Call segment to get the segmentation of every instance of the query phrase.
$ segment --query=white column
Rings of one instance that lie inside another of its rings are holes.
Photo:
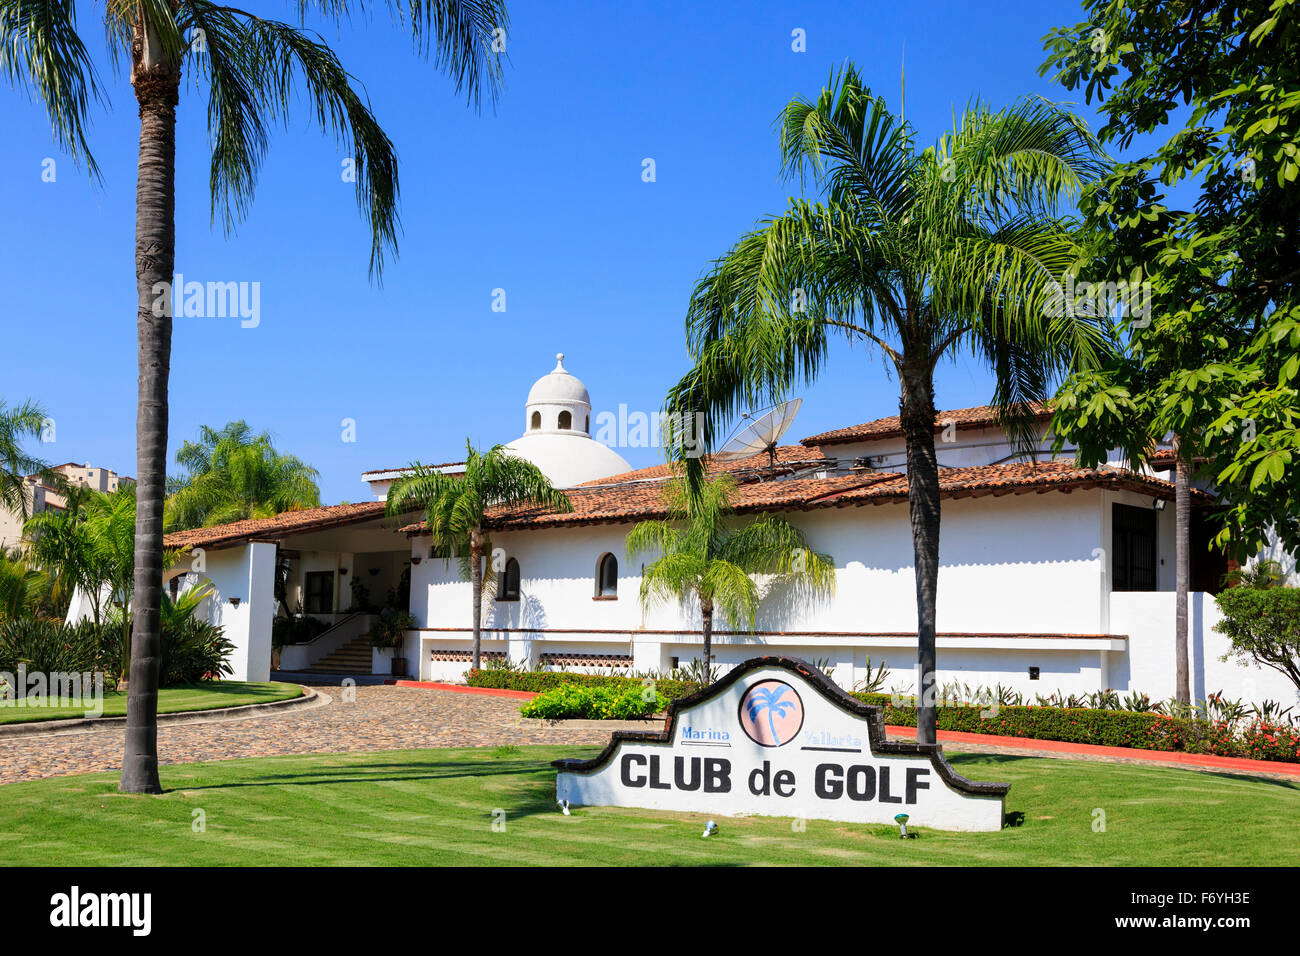
[[[267,681],[270,673],[271,629],[274,613],[274,574],[275,544],[266,542],[253,542],[243,546],[210,553],[207,558],[207,575],[214,587],[213,620],[223,628],[225,636],[234,646],[227,660],[233,672],[227,679],[242,681]]]

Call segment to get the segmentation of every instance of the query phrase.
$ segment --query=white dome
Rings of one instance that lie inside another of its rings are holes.
[[[580,433],[559,434],[553,433],[525,434],[506,446],[513,454],[529,461],[538,467],[557,488],[569,488],[582,483],[631,471],[631,466],[613,449]]]
[[[563,368],[564,353],[557,353],[557,367],[547,375],[536,381],[530,390],[527,401],[528,406],[543,404],[578,404],[590,407],[590,396],[584,383]]]
[[[591,404],[589,394],[584,384],[563,368],[563,353],[558,353],[556,369],[535,383],[529,393],[526,410],[525,434],[505,447],[536,465],[556,487],[564,488],[630,471],[632,467],[616,451],[590,437]]]

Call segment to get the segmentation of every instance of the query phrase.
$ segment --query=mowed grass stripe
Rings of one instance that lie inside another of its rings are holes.
[[[597,748],[526,747],[498,749],[418,750],[246,759],[162,767],[162,779],[169,792],[156,798],[116,794],[116,774],[58,778],[0,786],[0,829],[9,837],[7,863],[34,865],[669,865],[717,864],[910,865],[1300,865],[1291,823],[1300,813],[1300,786],[1293,783],[1143,766],[1025,757],[955,754],[951,761],[968,778],[1010,782],[1007,811],[1023,814],[1023,824],[988,834],[947,833],[920,827],[920,839],[900,842],[894,828],[809,820],[799,833],[788,818],[717,816],[720,834],[701,840],[706,815],[664,813],[621,808],[578,808],[567,818],[555,809],[553,758],[594,754]],[[206,814],[206,833],[191,829],[195,808]],[[493,831],[493,810],[505,811],[504,831]],[[1105,814],[1105,832],[1093,831],[1098,809]]]

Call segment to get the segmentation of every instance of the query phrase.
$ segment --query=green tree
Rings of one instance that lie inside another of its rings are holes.
[[[199,441],[182,443],[175,460],[185,469],[184,474],[168,479],[169,493],[164,513],[164,527],[169,531],[221,524],[244,519],[269,517],[290,510],[319,506],[318,471],[295,456],[280,454],[274,447],[269,432],[255,434],[243,420],[229,423],[220,431],[201,426]]]
[[[448,559],[460,559],[462,570],[471,582],[473,651],[472,668],[481,667],[481,634],[484,558],[492,552],[486,524],[489,509],[531,506],[554,512],[571,512],[571,502],[534,464],[514,455],[501,444],[482,454],[468,442],[464,474],[447,475],[437,468],[413,463],[409,472],[393,483],[387,495],[387,515],[394,517],[422,511],[435,548]]]
[[[834,591],[835,569],[831,557],[811,549],[800,531],[783,518],[770,514],[737,527],[732,504],[738,491],[735,479],[723,474],[706,482],[692,495],[684,479],[671,482],[664,491],[668,519],[640,521],[627,535],[626,545],[629,562],[638,554],[659,555],[643,569],[640,598],[643,608],[668,599],[697,602],[701,611],[704,675],[710,674],[714,612],[722,612],[731,628],[753,630],[762,594],[753,577],[760,574],[790,585],[808,595],[829,594]]]
[[[111,622],[123,629],[117,644],[122,650],[118,678],[131,674],[132,622],[136,581],[135,570],[135,537],[137,505],[134,486],[127,482],[111,493],[91,492],[79,510],[50,510],[32,516],[24,526],[30,542],[29,553],[36,564],[62,582],[83,594],[89,603],[96,630],[104,639],[106,623]],[[167,567],[174,559],[174,554],[163,554],[162,566]]]
[[[25,520],[28,516],[30,504],[27,477],[34,475],[47,482],[56,480],[47,463],[23,450],[23,438],[39,438],[48,419],[45,410],[39,405],[30,401],[10,407],[0,398],[0,509],[7,510]]]
[[[108,44],[116,66],[128,62],[140,120],[135,247],[138,341],[136,599],[132,666],[121,789],[126,792],[161,792],[157,769],[156,723],[169,377],[172,328],[171,299],[175,252],[175,125],[183,65],[207,97],[206,113],[212,147],[209,176],[213,220],[221,218],[228,233],[248,210],[271,127],[302,107],[349,149],[354,160],[358,206],[372,234],[371,274],[381,274],[385,253],[396,249],[398,178],[395,151],[356,84],[332,50],[314,32],[205,0],[108,0],[105,12]],[[47,108],[56,140],[99,176],[85,133],[92,103],[102,92],[70,3],[60,0],[0,0],[0,70],[13,82],[32,89]],[[501,74],[496,32],[508,26],[503,0],[390,0],[386,5],[411,33],[417,49],[433,59],[476,107],[485,88],[495,98]],[[358,0],[300,1],[291,7],[301,19],[311,14],[340,25],[371,8]]]
[[[1300,187],[1300,31],[1291,2],[1186,0],[1138,4],[1094,0],[1082,6],[1089,20],[1049,33],[1042,71],[1097,102],[1106,121],[1098,137],[1132,154],[1086,190],[1081,201],[1094,250],[1089,267],[1096,281],[1120,280],[1144,284],[1150,314],[1124,324],[1128,346],[1125,353],[1068,381],[1058,397],[1053,427],[1061,441],[1075,441],[1083,464],[1103,462],[1110,448],[1120,447],[1134,467],[1144,464],[1157,442],[1172,434],[1176,452],[1176,683],[1178,700],[1190,701],[1187,661],[1190,483],[1199,472],[1226,505],[1216,544],[1244,558],[1274,531],[1293,549],[1300,543],[1300,473],[1295,460],[1300,447]],[[1196,196],[1190,209],[1171,208],[1170,190],[1180,184]]]
[[[0,548],[0,624],[6,620],[36,615],[46,599],[50,588],[48,574],[32,566],[17,552],[6,552]]]
[[[823,201],[792,199],[787,211],[742,237],[697,285],[690,302],[686,331],[695,366],[671,391],[666,404],[673,415],[704,413],[703,448],[712,448],[719,422],[743,407],[770,403],[821,374],[835,338],[877,349],[900,381],[900,417],[906,445],[909,508],[915,557],[920,685],[919,740],[935,742],[935,634],[940,518],[933,379],[936,364],[965,350],[989,366],[995,375],[994,403],[1006,428],[1024,445],[1032,439],[1029,403],[1044,399],[1056,376],[1075,366],[1093,364],[1110,346],[1096,319],[1050,306],[1077,254],[1075,222],[1060,210],[1102,169],[1095,141],[1080,119],[1044,101],[1028,98],[998,112],[974,102],[934,147],[917,151],[912,130],[869,91],[851,64],[813,101],[794,99],[779,119],[781,153],[787,176],[816,185]],[[698,482],[701,462],[687,458],[688,475]]]

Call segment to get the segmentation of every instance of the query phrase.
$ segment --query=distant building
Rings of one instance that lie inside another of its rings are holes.
[[[82,464],[67,462],[51,468],[70,483],[105,493],[111,493],[117,490],[122,483],[134,483],[133,478],[118,475],[110,469],[94,467],[88,463]],[[62,510],[66,508],[66,499],[55,488],[44,482],[38,476],[32,475],[25,478],[25,494],[27,502],[27,517],[48,510]],[[23,515],[0,506],[0,548],[11,548],[19,545],[23,536]]]

